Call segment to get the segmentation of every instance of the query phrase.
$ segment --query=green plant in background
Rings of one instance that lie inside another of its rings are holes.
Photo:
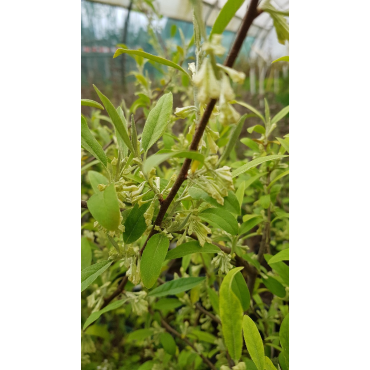
[[[274,136],[279,122],[289,112],[288,106],[272,117],[267,100],[264,113],[244,102],[235,99],[234,85],[243,83],[245,74],[232,68],[252,21],[264,10],[271,15],[280,38],[284,41],[289,38],[284,12],[279,12],[266,2],[257,9],[257,1],[252,0],[235,41],[223,66],[217,63],[216,57],[227,52],[221,44],[222,33],[243,1],[227,1],[215,23],[211,35],[207,37],[202,19],[200,2],[193,0],[194,37],[171,53],[171,59],[137,50],[128,50],[123,44],[114,55],[127,54],[136,59],[137,98],[129,108],[124,101],[118,108],[94,85],[101,104],[90,100],[82,100],[82,105],[107,111],[109,118],[94,110],[90,118],[81,116],[82,168],[82,237],[81,241],[82,341],[82,365],[84,369],[104,368],[109,369],[289,369],[288,289],[289,285],[288,248],[288,168],[289,136]],[[168,70],[160,88],[153,88],[143,69],[147,62]],[[250,117],[257,117],[261,123],[247,129],[250,136],[239,140],[243,126]],[[240,141],[245,147],[244,158],[236,158],[235,147]],[[138,119],[133,117],[141,109],[145,123],[142,131],[138,130]],[[189,60],[187,55],[191,45],[195,45],[195,58]],[[241,116],[234,106],[244,107],[249,112]]]

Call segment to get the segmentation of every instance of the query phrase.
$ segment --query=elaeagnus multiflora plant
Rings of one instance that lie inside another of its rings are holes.
[[[233,67],[253,20],[265,11],[272,17],[279,41],[283,43],[290,38],[285,11],[278,11],[268,2],[251,1],[229,51],[222,44],[222,33],[244,1],[229,0],[221,10],[208,37],[202,19],[201,2],[193,0],[194,37],[186,41],[180,29],[172,28],[171,34],[180,33],[182,44],[163,55],[155,40],[155,33],[150,33],[157,55],[149,54],[142,50],[130,50],[121,44],[114,56],[122,58],[124,54],[135,59],[136,99],[130,107],[124,101],[117,107],[94,85],[99,102],[83,99],[82,105],[91,107],[91,116],[81,116],[82,168],[82,286],[82,369],[259,369],[289,369],[288,300],[289,273],[288,224],[288,167],[289,135],[276,137],[278,122],[288,114],[288,106],[272,116],[266,98],[263,112],[236,98],[235,89],[244,83],[245,74]],[[149,61],[164,75],[158,88],[148,77],[144,68]],[[252,117],[260,123],[248,128],[248,136],[240,139],[243,126]],[[138,114],[141,110],[145,123],[142,130],[138,130]],[[235,151],[235,145],[244,147],[244,155],[241,159]],[[246,114],[240,115],[235,106],[246,109]],[[217,62],[225,54],[226,58],[223,64]],[[279,63],[288,63],[286,57]]]

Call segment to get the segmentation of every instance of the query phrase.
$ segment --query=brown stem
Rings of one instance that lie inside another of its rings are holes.
[[[126,276],[124,276],[116,290],[108,297],[106,298],[104,298],[104,303],[100,309],[102,309],[106,307],[110,302],[120,294],[122,293],[126,284],[128,280],[127,274]]]
[[[221,324],[220,318],[219,320],[216,316],[209,312],[205,309],[203,307],[198,301],[195,306],[196,306],[196,308],[206,315],[210,317],[211,319],[219,324]]]
[[[162,314],[161,316],[161,322],[163,327],[170,333],[171,333],[176,336],[182,340],[194,350],[202,359],[204,363],[208,365],[210,369],[215,370],[217,370],[215,366],[201,353],[199,353],[193,343],[189,341],[186,337],[182,335],[174,329],[163,319]]]
[[[224,64],[226,67],[232,67],[241,48],[248,31],[253,21],[260,13],[257,9],[258,0],[251,0],[250,4],[229,54]],[[143,252],[150,237],[157,233],[154,226],[160,226],[170,205],[174,199],[182,184],[186,179],[189,168],[191,163],[191,159],[186,158],[181,168],[177,178],[168,196],[162,203],[152,230],[142,248],[141,249],[141,253]],[[192,141],[188,150],[197,151],[205,129],[208,123],[209,119],[218,99],[212,99],[207,106],[203,115],[197,127]]]

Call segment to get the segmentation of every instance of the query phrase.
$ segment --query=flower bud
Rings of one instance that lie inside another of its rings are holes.
[[[187,107],[180,108],[176,108],[175,113],[175,115],[181,118],[186,118],[191,115],[196,111],[196,107],[194,106],[185,106]]]
[[[103,184],[99,184],[97,187],[99,191],[104,191],[107,186],[108,185]]]

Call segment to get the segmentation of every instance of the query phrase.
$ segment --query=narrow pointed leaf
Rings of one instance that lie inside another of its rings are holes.
[[[126,301],[127,300],[118,300],[108,305],[108,306],[101,310],[96,312],[93,312],[88,318],[85,323],[83,327],[83,330],[85,330],[89,325],[97,320],[103,314],[110,311],[118,308],[122,306]]]
[[[217,208],[209,208],[199,214],[199,217],[203,220],[207,222],[214,227],[224,230],[232,235],[237,235],[238,231],[238,224],[234,216],[229,212],[223,209]]]
[[[97,108],[99,109],[104,110],[104,107],[99,103],[89,99],[81,99],[81,105],[83,106],[87,106]]]
[[[277,370],[276,368],[270,359],[270,357],[269,359],[266,355],[265,357],[265,370]]]
[[[244,2],[244,0],[228,0],[222,8],[218,15],[218,16],[215,21],[210,34],[210,38],[213,34],[222,34],[225,29],[229,23],[235,15],[238,10]]]
[[[274,263],[287,260],[288,262],[289,260],[289,248],[286,249],[281,251],[272,257],[268,262],[271,266],[272,263]]]
[[[81,292],[83,291],[96,280],[96,278],[102,274],[102,273],[108,269],[108,268],[112,263],[112,261],[102,261],[87,267],[81,272]]]
[[[175,355],[176,351],[176,344],[172,336],[172,335],[167,332],[165,332],[160,334],[160,343],[162,344],[163,348],[167,353],[171,355]]]
[[[99,89],[94,85],[93,86],[102,102],[110,117],[118,133],[129,149],[134,153],[134,149],[131,142],[126,128],[121,118],[116,109],[107,97],[101,93]]]
[[[262,339],[256,325],[253,321],[249,316],[245,315],[243,319],[243,334],[247,349],[250,355],[258,370],[265,370],[265,357],[264,348],[263,344]]]
[[[203,247],[200,245],[198,241],[192,241],[180,245],[173,249],[167,252],[167,254],[165,258],[166,260],[170,260],[183,257],[194,253],[219,253],[220,249],[216,246],[212,244],[206,243],[205,243]]]
[[[241,116],[231,135],[230,136],[228,143],[225,148],[218,162],[220,163],[224,160],[228,158],[238,139],[242,130],[245,120],[250,115],[246,114],[242,116]]]
[[[109,184],[105,189],[105,190],[94,194],[87,202],[88,208],[94,218],[98,221],[100,225],[107,229],[112,231],[117,230],[120,220],[120,210],[117,196],[114,184]]]
[[[82,115],[81,118],[81,144],[84,149],[85,149],[97,159],[106,167],[107,165],[107,158],[105,153],[102,147],[101,146],[93,136],[90,131],[88,127],[87,123],[84,117]]]
[[[148,296],[159,297],[169,295],[174,295],[191,289],[199,284],[206,279],[203,277],[189,277],[187,278],[182,278],[170,281],[163,284],[159,286],[153,290],[149,292]]]
[[[240,205],[238,200],[235,194],[231,191],[228,192],[228,196],[224,197],[224,205],[219,204],[216,200],[203,190],[192,186],[189,190],[189,193],[192,198],[197,200],[201,200],[205,201],[215,207],[223,209],[231,213],[238,215],[240,214]]]
[[[224,278],[220,288],[220,296],[219,300],[220,308],[220,316],[222,324],[222,330],[226,346],[232,359],[237,363],[241,357],[242,349],[242,330],[243,308],[239,299],[232,289],[232,285],[235,275],[244,267],[238,267],[229,271],[225,278]]]
[[[289,106],[288,106],[284,108],[281,111],[275,115],[271,121],[271,124],[277,123],[279,121],[286,115],[289,113]]]
[[[127,146],[121,137],[118,133],[116,127],[115,128],[115,134],[117,139],[117,143],[120,150],[122,154],[123,158],[128,156],[128,148]],[[116,110],[123,123],[126,130],[127,132],[127,122],[124,116],[124,115],[123,111],[121,107],[118,107]]]
[[[171,151],[173,152],[163,153],[158,153],[151,156],[143,163],[143,172],[145,173],[149,173],[151,169],[157,166],[163,162],[166,161],[171,158],[188,158],[199,161],[201,163],[205,162],[204,161],[204,157],[201,153],[194,151]]]
[[[277,181],[289,174],[289,170],[285,171],[274,178],[273,181],[272,180],[268,186],[268,189],[272,187]]]
[[[280,298],[284,298],[286,295],[286,291],[284,287],[279,281],[274,278],[270,276],[269,275],[267,279],[263,278],[262,281],[263,283],[269,291]]]
[[[231,101],[230,103],[235,104],[235,103],[240,105],[246,108],[255,114],[264,122],[265,122],[265,119],[261,112],[257,110],[257,109],[252,106],[248,104],[243,102],[237,101],[233,100],[235,101]]]
[[[281,346],[282,347],[286,365],[289,370],[289,313],[284,319],[281,325],[279,334]]]
[[[278,62],[280,61],[284,61],[289,62],[289,56],[284,56],[282,57],[281,57],[273,61],[272,63]]]
[[[234,293],[238,298],[242,306],[244,312],[247,311],[250,305],[250,293],[244,278],[240,271],[235,276],[232,282],[232,289]]]
[[[156,56],[140,50],[136,50],[124,49],[120,48],[118,49],[117,49],[113,57],[114,58],[115,58],[122,54],[127,54],[131,56],[139,56],[161,64],[164,65],[174,68],[188,75],[188,73],[179,65],[173,62],[161,57]]]
[[[161,234],[154,234],[149,240],[143,253],[140,266],[141,276],[142,282],[145,287],[149,289],[155,284],[159,276],[161,271],[161,267],[166,255],[169,245],[169,239],[165,235]]]
[[[146,222],[145,221],[144,214],[149,207],[150,203],[145,203],[140,207],[136,204],[128,216],[125,222],[124,221],[125,231],[123,234],[123,239],[126,244],[130,244],[134,242],[140,238],[143,234],[147,228]]]
[[[89,171],[88,174],[89,180],[92,187],[94,191],[94,193],[100,193],[100,189],[99,191],[98,186],[99,184],[108,185],[109,183],[109,181],[105,176],[98,172],[94,171]]]
[[[233,178],[238,176],[243,173],[257,166],[262,163],[273,160],[281,159],[287,157],[286,155],[269,155],[271,156],[260,157],[253,160],[247,163],[234,171],[233,170],[232,176]]]
[[[158,101],[156,105],[150,112],[146,121],[142,135],[141,145],[146,153],[150,148],[162,135],[169,122],[170,116],[172,114],[173,98],[172,93],[167,93],[162,96]]]
[[[246,233],[263,221],[263,218],[261,216],[257,215],[254,217],[248,220],[241,225],[240,226],[239,231],[239,235],[242,235]]]
[[[81,240],[81,270],[82,270],[90,266],[91,265],[92,255],[91,246],[89,241],[86,237],[82,237]]]
[[[207,290],[208,294],[212,307],[215,312],[215,313],[219,315],[219,297],[218,293],[214,292],[216,291],[208,287]]]

